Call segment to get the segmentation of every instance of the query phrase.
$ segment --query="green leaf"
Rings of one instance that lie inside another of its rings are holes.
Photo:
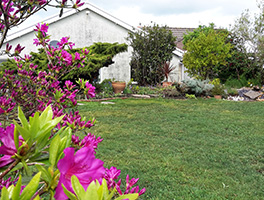
[[[80,183],[78,179],[74,174],[71,178],[71,181],[73,189],[78,198],[78,199],[82,199],[85,195],[85,191],[83,187]],[[94,183],[93,181],[90,185],[93,183]],[[89,199],[88,197],[87,199]]]
[[[25,141],[31,141],[29,139],[33,140],[30,138],[30,134],[28,130],[28,129],[25,128],[20,126],[15,120],[14,123],[18,132],[19,132]]]
[[[14,141],[16,149],[18,150],[19,146],[19,134],[15,125],[14,132]]]
[[[65,188],[65,187],[62,183],[63,190],[64,192],[67,196],[68,198],[69,196],[70,200],[78,200],[76,196]],[[88,199],[87,198],[87,200],[88,200]]]
[[[72,139],[72,129],[68,127],[67,127],[63,133],[66,137],[67,135],[67,139],[65,147],[66,148],[70,146]]]
[[[21,162],[23,165],[25,171],[28,176],[31,176],[32,175],[32,171],[31,170],[27,165],[24,159],[22,159]]]
[[[98,190],[97,191],[97,192],[99,196],[98,195],[98,200],[111,200],[116,190],[115,187],[109,195],[109,192],[107,184],[106,179],[104,179],[103,178],[102,183]],[[96,180],[97,184],[99,184],[100,185],[98,181],[99,180]]]
[[[20,197],[20,200],[29,200],[35,193],[38,187],[40,179],[41,173],[42,172],[40,172],[36,174],[29,183],[24,189]]]
[[[138,193],[133,193],[135,194],[128,194],[120,196],[114,200],[121,200],[129,198],[127,199],[131,200],[136,200],[138,197]]]
[[[84,200],[89,199],[98,200],[98,195],[97,191],[99,187],[94,181],[92,182],[91,182],[86,191],[84,198],[81,198]]]
[[[39,165],[35,165],[39,172],[41,172],[41,177],[46,183],[50,184],[50,183],[52,180],[52,176],[51,175],[43,166]]]
[[[38,194],[33,200],[40,200],[40,198]]]
[[[20,121],[23,127],[26,127],[24,128],[29,129],[28,122],[21,108],[20,107],[19,105],[18,110],[18,118]]]
[[[21,189],[22,181],[22,177],[23,176],[19,175],[19,178],[17,183],[13,191],[12,198],[12,200],[16,200],[19,199]]]
[[[29,131],[32,138],[36,138],[35,137],[38,132],[40,128],[39,115],[39,114],[37,111],[34,115],[34,117],[30,117],[30,126]]]
[[[55,133],[52,138],[49,139],[51,142],[57,135],[61,135],[59,136],[61,137],[65,136],[63,135],[64,133],[65,127],[63,127]]]
[[[9,194],[7,189],[5,188],[7,187],[3,187],[1,193],[1,200],[9,200]]]
[[[63,151],[66,147],[67,137],[63,137],[65,138],[62,138],[60,142],[58,151],[55,165],[56,165],[59,159],[64,155]]]
[[[50,145],[49,154],[49,159],[51,166],[56,166],[56,162],[58,154],[58,150],[60,145],[60,140],[61,140],[59,135],[57,135],[52,141]]]
[[[36,140],[38,137],[42,137],[43,135],[50,134],[51,130],[63,119],[64,115],[62,116],[61,116],[52,120],[48,121],[44,124],[42,124],[41,129],[37,134],[36,136]]]
[[[41,125],[44,124],[48,123],[47,122],[52,120],[53,114],[51,106],[49,105],[42,113],[40,117],[39,118],[39,119],[41,123]],[[41,126],[40,126],[41,128],[43,127]]]

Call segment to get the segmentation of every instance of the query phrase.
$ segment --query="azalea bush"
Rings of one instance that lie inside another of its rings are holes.
[[[38,24],[35,29],[36,33],[34,44],[43,48],[49,61],[47,65],[48,71],[39,71],[38,66],[33,64],[29,55],[21,56],[23,48],[18,44],[13,51],[13,46],[7,44],[4,53],[14,57],[17,66],[16,73],[7,69],[0,79],[0,115],[1,119],[0,128],[0,179],[1,199],[39,199],[46,195],[50,199],[136,199],[145,192],[145,188],[141,189],[135,185],[138,180],[127,175],[126,186],[122,187],[122,181],[117,179],[122,171],[114,167],[108,169],[103,166],[104,162],[95,157],[97,146],[103,139],[92,134],[87,130],[95,124],[95,118],[87,119],[81,116],[77,109],[76,95],[80,93],[90,98],[95,96],[95,87],[85,80],[80,79],[75,83],[67,81],[63,84],[58,81],[60,76],[84,65],[89,51],[85,49],[72,55],[67,50],[72,49],[74,45],[67,37],[63,37],[56,48],[49,45],[48,24]],[[10,28],[12,21],[22,8],[32,13],[36,7],[47,4],[51,1],[40,0],[42,1],[33,1],[28,5],[21,0],[21,4],[17,4],[12,1],[1,1],[0,23],[2,30],[4,38],[6,27]],[[83,4],[78,0],[72,6],[76,8]],[[74,134],[81,131],[85,134],[80,138]],[[64,0],[59,2],[62,8],[68,2]],[[3,17],[11,16],[9,21],[3,21]],[[24,176],[33,177],[28,181],[24,180]],[[24,20],[20,15],[17,20]]]

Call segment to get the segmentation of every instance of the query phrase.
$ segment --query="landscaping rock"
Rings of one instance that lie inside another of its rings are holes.
[[[240,97],[245,97],[244,94],[245,93],[249,92],[251,89],[249,88],[244,87],[240,89],[238,89],[238,93]]]
[[[229,96],[228,95],[227,100],[234,101],[244,101],[245,100],[244,97],[236,96]]]
[[[101,102],[101,104],[107,104],[105,105],[110,104],[116,104],[113,102]]]
[[[150,98],[150,96],[148,95],[144,95],[132,94],[132,97],[139,98]]]
[[[256,100],[260,95],[261,97],[262,93],[257,91],[249,90],[251,91],[249,91],[245,93],[244,92],[244,96],[245,96],[253,100]]]
[[[149,96],[153,98],[156,98],[160,96],[157,94],[150,94]]]

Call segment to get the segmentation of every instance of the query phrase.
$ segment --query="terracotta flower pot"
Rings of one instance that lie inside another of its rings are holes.
[[[172,86],[172,82],[163,82],[162,85],[164,88],[170,86]]]
[[[124,82],[120,82],[116,81],[118,82],[112,82],[112,86],[115,94],[120,93],[125,89],[126,85],[126,83]]]
[[[222,99],[222,95],[214,95],[214,98],[217,99]]]

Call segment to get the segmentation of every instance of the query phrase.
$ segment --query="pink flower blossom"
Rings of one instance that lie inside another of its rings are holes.
[[[130,175],[127,175],[126,180],[126,191],[123,193],[120,188],[121,182],[121,178],[116,185],[115,184],[117,191],[120,195],[132,193],[138,193],[139,195],[139,196],[145,193],[146,189],[144,187],[143,189],[139,191],[139,187],[138,186],[134,187],[133,187],[137,182],[140,179],[136,178],[138,179],[132,178],[130,181],[129,176]]]
[[[116,182],[113,180],[118,179],[119,176],[121,172],[122,171],[117,169],[117,168],[112,166],[110,169],[106,169],[105,175],[104,178],[106,179],[108,187],[108,189],[113,188],[116,186]]]
[[[88,82],[85,83],[86,88],[88,91],[87,92],[87,96],[86,94],[87,98],[91,98],[95,97],[95,88],[96,87],[92,86],[93,85]]]
[[[85,49],[81,51],[86,55],[89,54],[89,50]]]
[[[70,81],[68,80],[66,81],[65,82],[65,86],[63,87],[65,87],[69,90],[73,89],[76,85],[72,85],[74,84]]]
[[[66,63],[67,65],[71,65],[72,63],[72,55],[66,51],[64,50],[62,50],[61,55],[62,53],[62,58]]]
[[[55,199],[60,200],[68,199],[68,197],[63,193],[62,183],[69,191],[74,192],[71,183],[71,178],[74,174],[79,180],[81,184],[84,188],[86,190],[90,183],[94,180],[100,180],[104,177],[105,169],[103,166],[104,162],[100,160],[95,158],[95,156],[90,148],[84,147],[79,150],[74,154],[74,148],[69,147],[64,150],[65,157],[58,161],[58,168],[60,172],[60,177],[58,185],[56,189]]]
[[[7,53],[10,52],[10,51],[12,47],[13,46],[8,44],[10,43],[7,43],[6,46],[6,51]]]
[[[96,154],[95,149],[97,149],[99,143],[103,141],[104,140],[100,137],[96,138],[96,136],[94,134],[88,133],[88,135],[84,137],[80,144],[80,146],[91,148],[94,152],[95,155],[95,152]]]
[[[77,52],[75,52],[75,60],[80,60],[81,58],[79,53]]]
[[[25,47],[23,47],[19,44],[18,44],[15,49],[15,55],[19,55],[21,52]]]
[[[47,32],[48,32],[48,26],[45,22],[44,24],[38,24],[36,25],[36,29],[33,30],[36,31],[40,31],[42,33],[43,37],[45,37]]]
[[[14,159],[10,157],[17,153],[17,152],[14,141],[14,124],[10,124],[12,125],[6,127],[5,129],[1,127],[0,128],[0,139],[2,143],[2,144],[0,147],[0,154],[4,155],[4,156],[0,158],[0,168],[9,164],[13,162],[14,160]],[[19,145],[21,145],[23,140],[23,139],[20,135],[19,140],[20,140]]]
[[[14,101],[13,103],[11,98],[8,98],[8,99],[4,96],[1,96],[0,99],[0,114],[2,114],[2,113],[6,114],[12,111],[14,107],[16,104]]]

